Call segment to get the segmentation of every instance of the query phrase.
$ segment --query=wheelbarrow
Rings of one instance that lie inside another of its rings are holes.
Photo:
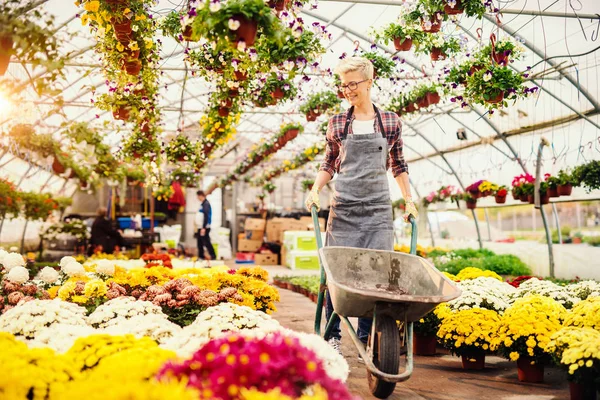
[[[367,368],[370,392],[377,398],[386,398],[394,392],[397,383],[409,379],[413,370],[413,324],[441,303],[457,298],[462,292],[428,261],[416,255],[417,229],[415,220],[411,215],[409,219],[412,228],[410,254],[387,251],[335,246],[323,247],[316,207],[311,209],[319,252],[320,270],[321,274],[314,329],[315,333],[321,335],[321,323],[325,290],[329,291],[334,311],[326,326],[323,338],[328,341],[334,321],[339,318],[346,325],[348,332]],[[366,349],[349,320],[350,317],[372,317],[373,322]],[[405,355],[404,371],[400,372],[401,354]]]

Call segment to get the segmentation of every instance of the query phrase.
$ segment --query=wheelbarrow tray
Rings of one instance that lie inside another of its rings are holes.
[[[319,249],[321,262],[327,276],[327,287],[330,294],[334,310],[341,316],[350,317],[372,317],[376,303],[379,310],[388,309],[389,314],[399,320],[410,322],[417,321],[441,303],[457,298],[462,293],[458,287],[428,261],[418,256],[398,252],[334,246]]]

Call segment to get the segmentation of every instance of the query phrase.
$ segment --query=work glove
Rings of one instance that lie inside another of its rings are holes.
[[[415,205],[412,201],[407,201],[405,205],[405,212],[403,215],[405,222],[409,222],[409,216],[411,215],[416,219],[418,218],[419,214]]]
[[[311,212],[312,206],[314,204],[319,212],[320,208],[320,202],[318,189],[314,188],[309,192],[309,193],[305,201],[305,204],[308,211]]]

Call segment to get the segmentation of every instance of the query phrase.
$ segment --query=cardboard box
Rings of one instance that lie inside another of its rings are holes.
[[[254,257],[255,263],[256,264],[260,266],[267,265],[278,265],[278,255],[276,254],[261,254],[257,253]]]
[[[253,240],[243,239],[238,242],[238,251],[241,252],[250,252],[254,253],[258,251],[261,247],[263,242],[262,240]]]
[[[292,250],[287,253],[289,267],[292,269],[304,269],[319,270],[319,260],[317,251],[310,251]]]
[[[284,266],[289,267],[289,263],[287,259],[287,257],[288,251],[282,245],[281,250],[280,256],[281,258],[281,265]]]
[[[264,232],[266,225],[266,220],[262,219],[251,218],[247,218],[244,223],[244,228],[246,231],[251,230],[257,230],[262,231]]]
[[[274,218],[267,221],[266,228],[266,234],[267,242],[278,242],[280,238],[280,229],[282,221],[286,219],[280,218]]]
[[[312,230],[314,230],[312,217],[302,217],[301,216],[300,221],[306,224],[307,229]],[[319,224],[321,232],[325,231],[325,228],[326,222],[324,218],[319,218]]]
[[[245,235],[243,239],[253,240],[258,240],[263,241],[264,237],[264,231],[262,230],[245,230]]]

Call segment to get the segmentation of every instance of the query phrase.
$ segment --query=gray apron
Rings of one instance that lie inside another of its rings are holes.
[[[327,227],[326,246],[338,246],[362,248],[392,251],[394,246],[393,223],[393,214],[387,175],[389,149],[385,132],[379,110],[374,106],[377,121],[380,129],[380,133],[365,134],[348,134],[354,108],[352,106],[348,111],[339,155],[340,159],[340,165],[332,199]]]

